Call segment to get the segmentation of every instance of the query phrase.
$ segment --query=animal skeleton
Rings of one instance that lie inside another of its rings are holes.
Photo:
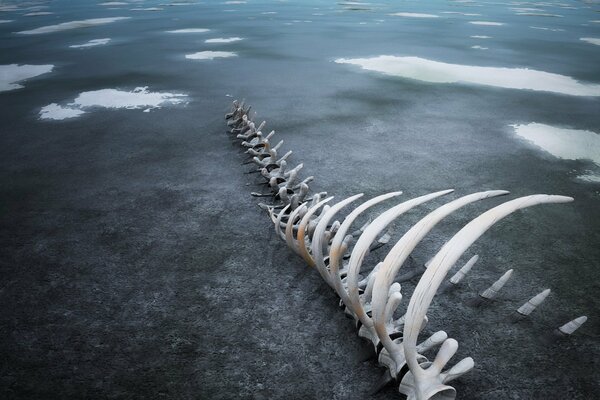
[[[347,314],[355,319],[361,337],[368,339],[379,354],[378,361],[388,369],[389,376],[399,382],[399,389],[409,400],[452,399],[456,398],[456,390],[447,384],[473,368],[474,362],[469,356],[448,369],[444,369],[458,349],[458,342],[443,331],[436,332],[418,345],[418,336],[428,322],[427,312],[432,301],[450,270],[470,246],[499,220],[521,209],[541,204],[571,202],[572,197],[542,194],[527,196],[508,201],[485,212],[467,224],[445,243],[436,255],[426,263],[426,267],[409,301],[405,314],[395,319],[394,314],[402,301],[401,284],[394,282],[403,265],[420,242],[439,222],[459,209],[477,201],[510,194],[502,190],[493,190],[470,194],[448,202],[432,211],[411,227],[392,247],[382,262],[377,264],[363,280],[361,274],[362,265],[368,253],[388,241],[387,227],[400,216],[415,207],[453,192],[451,188],[401,202],[388,209],[357,231],[350,233],[351,224],[371,207],[402,195],[401,191],[391,192],[375,197],[360,204],[340,221],[336,220],[337,214],[363,197],[362,192],[332,204],[333,197],[324,192],[308,197],[310,177],[295,186],[302,164],[288,171],[286,160],[292,155],[291,150],[278,160],[277,151],[282,142],[272,148],[269,143],[274,131],[264,138],[260,131],[265,124],[264,120],[257,129],[243,102],[234,101],[232,111],[226,115],[231,134],[243,139],[242,146],[247,147],[272,193],[260,196],[271,196],[275,202],[271,205],[260,204],[268,211],[277,235],[310,266],[315,268],[324,280],[339,296]],[[545,290],[518,309],[519,314],[529,315],[551,291]],[[474,255],[449,281],[456,286],[465,277],[479,258]],[[510,277],[511,269],[480,296],[490,299],[494,297]],[[557,329],[565,335],[570,335],[587,320],[583,315]],[[434,361],[429,361],[422,353],[440,346]]]

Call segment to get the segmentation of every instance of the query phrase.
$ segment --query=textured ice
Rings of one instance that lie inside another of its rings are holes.
[[[111,17],[107,18],[98,18],[67,22],[54,25],[46,26],[38,28],[31,30],[21,31],[16,33],[29,35],[50,33],[67,30],[102,25],[122,20],[128,19],[131,17]]]
[[[336,63],[356,65],[363,69],[400,77],[435,83],[461,83],[483,85],[505,88],[552,92],[563,94],[581,96],[600,96],[600,85],[596,84],[580,82],[571,77],[547,72],[523,68],[487,67],[445,63],[417,57],[403,57],[384,55],[370,58],[346,59],[342,58],[335,60]]]
[[[56,120],[61,120],[78,117],[86,112],[77,108],[67,107],[63,107],[55,103],[52,103],[42,108],[39,113],[40,119],[47,120],[45,119]]]
[[[204,33],[209,31],[209,29],[201,28],[185,28],[187,29],[183,29],[171,30],[165,32],[170,33],[183,34],[192,33]]]
[[[39,12],[32,12],[24,14],[24,16],[38,16],[51,15],[55,13],[51,12],[47,12],[41,11]]]
[[[243,40],[243,38],[239,37],[231,37],[229,38],[217,38],[209,39],[205,40],[205,43],[229,43]]]
[[[146,112],[151,109],[158,108],[166,104],[179,104],[187,102],[187,95],[181,93],[159,92],[150,92],[147,87],[138,87],[131,91],[126,91],[115,89],[105,89],[83,92],[72,102],[65,106],[61,106],[54,103],[42,108],[40,112],[40,118],[45,119],[60,120],[77,117],[92,108],[125,109],[137,109],[144,108]]]
[[[53,71],[53,65],[26,65],[10,64],[8,65],[0,65],[0,92],[22,88],[23,86],[17,83],[24,80]]]
[[[199,60],[211,60],[215,58],[225,58],[234,57],[238,55],[233,52],[219,51],[203,51],[195,53],[188,54],[184,57],[188,59]]]
[[[393,16],[405,17],[414,18],[439,18],[439,16],[438,15],[422,13],[415,13],[400,12],[391,14],[389,15]]]
[[[516,134],[556,157],[563,159],[573,160],[586,159],[600,165],[600,134],[591,131],[562,128],[538,123],[532,123],[525,125],[512,125]]]
[[[109,43],[111,39],[109,38],[102,38],[100,39],[95,39],[89,40],[88,42],[81,44],[68,46],[71,48],[87,48],[102,45]]]
[[[501,26],[505,23],[486,21],[470,21],[469,23],[474,25],[489,26]]]
[[[581,41],[586,41],[584,42],[590,43],[596,45],[600,45],[600,38],[589,38],[585,37],[587,38],[580,38]]]

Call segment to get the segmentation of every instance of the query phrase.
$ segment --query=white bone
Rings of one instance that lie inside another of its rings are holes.
[[[323,251],[324,236],[327,226],[332,218],[343,208],[354,201],[363,196],[363,194],[361,193],[345,199],[332,206],[321,218],[315,229],[311,245],[312,254],[316,267],[323,278],[329,285],[333,287],[328,269],[324,262]]]
[[[562,326],[557,329],[564,334],[569,335],[573,334],[576,330],[580,328],[587,320],[587,316],[582,316],[568,322]]]
[[[479,257],[478,255],[474,255],[465,265],[450,278],[450,283],[455,284],[455,285],[462,281],[464,278],[470,271],[474,264],[478,261]]]
[[[482,292],[480,295],[482,297],[489,300],[493,299],[497,296],[499,292],[510,278],[513,272],[513,269],[511,269],[506,272],[491,286]]]
[[[545,195],[532,195],[509,201],[489,210],[473,220],[466,225],[448,241],[436,255],[419,281],[415,290],[410,300],[406,314],[406,321],[404,327],[404,338],[403,345],[406,359],[414,381],[413,391],[408,396],[417,399],[429,399],[437,393],[449,393],[449,399],[455,398],[455,392],[453,388],[444,385],[440,380],[442,375],[435,369],[423,369],[418,362],[417,342],[420,324],[428,309],[439,287],[450,269],[467,249],[473,243],[494,224],[508,215],[520,209],[544,203],[563,203],[573,201],[572,197]],[[471,365],[472,360],[467,359],[464,363],[467,368]],[[438,355],[442,354],[443,345]]]
[[[550,293],[551,291],[550,289],[546,289],[529,300],[518,309],[517,310],[518,313],[526,316],[531,314],[537,307],[543,303]]]
[[[306,228],[309,223],[310,219],[319,208],[334,198],[334,195],[318,202],[311,207],[309,209],[302,219],[298,227],[297,240],[297,245],[299,253],[307,263],[309,266],[314,267],[315,263],[313,257],[308,251],[306,240]]]

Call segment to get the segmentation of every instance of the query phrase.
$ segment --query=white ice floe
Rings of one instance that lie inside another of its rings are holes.
[[[81,28],[89,27],[111,23],[118,21],[123,20],[129,19],[131,17],[111,17],[107,18],[98,18],[76,21],[67,22],[55,25],[46,26],[38,28],[31,30],[21,31],[16,33],[29,35],[36,34],[41,34],[50,33],[67,30]]]
[[[438,15],[422,13],[415,13],[400,12],[391,14],[388,15],[395,16],[413,18],[439,18],[439,16]]]
[[[106,6],[114,6],[129,5],[129,3],[124,2],[120,2],[117,1],[113,2],[109,2],[99,3],[99,5]]]
[[[529,28],[533,29],[549,31],[556,32],[563,32],[564,30],[565,29],[555,28],[540,27],[536,26],[529,26]]]
[[[600,45],[600,38],[580,38],[580,40],[588,43],[596,45]]]
[[[585,175],[581,175],[577,176],[577,179],[585,182],[592,183],[600,183],[600,175],[588,174],[583,174]]]
[[[600,20],[591,20],[588,22],[593,23],[600,23]]]
[[[560,18],[565,17],[562,15],[546,13],[536,13],[528,12],[524,12],[522,13],[517,13],[514,15],[525,16],[531,16],[550,17],[555,17]]]
[[[12,20],[0,20],[0,24],[5,23],[9,23],[14,21]]]
[[[474,25],[487,26],[501,26],[505,23],[486,21],[470,21],[469,23]]]
[[[87,48],[102,45],[108,44],[109,43],[111,39],[109,38],[102,38],[100,39],[92,39],[85,43],[76,45],[71,45],[68,47],[73,48]]]
[[[600,96],[600,84],[580,82],[568,76],[524,68],[485,67],[445,63],[417,57],[403,57],[383,55],[369,58],[346,59],[342,58],[335,60],[336,63],[356,65],[366,70],[379,72],[384,74],[434,83],[458,83],[484,85],[505,88],[552,92],[563,94],[581,96]]]
[[[73,102],[63,106],[53,103],[42,108],[39,114],[41,119],[60,120],[77,117],[94,108],[121,109],[144,109],[145,112],[158,108],[164,105],[173,105],[187,103],[187,95],[180,93],[158,92],[149,92],[147,87],[138,87],[131,91],[126,91],[115,89],[106,89],[84,92],[79,95]]]
[[[481,35],[474,35],[470,36],[471,38],[482,39],[488,39],[492,38],[491,36]]]
[[[11,64],[7,65],[0,65],[0,92],[22,88],[23,86],[17,83],[27,79],[35,77],[52,71],[54,66],[52,65],[26,65]]]
[[[82,109],[67,107],[63,107],[55,103],[53,103],[44,107],[40,110],[39,115],[40,119],[62,120],[77,117],[85,113]]]
[[[453,11],[443,11],[442,14],[453,14],[467,16],[481,16],[481,14],[475,13],[468,13]]]
[[[205,43],[229,43],[243,40],[243,38],[239,37],[232,37],[228,38],[214,38],[205,40]]]
[[[236,4],[244,4],[248,2],[244,1],[237,1],[233,0],[235,1],[226,1],[222,4],[229,4],[227,5]]]
[[[471,46],[472,49],[487,50],[489,49],[486,47],[484,47],[479,45],[478,45]]]
[[[516,134],[556,157],[569,160],[576,160],[585,159],[593,161],[596,164],[600,165],[600,134],[592,131],[562,128],[538,123],[531,123],[524,125],[511,125],[514,129]]]
[[[185,59],[202,60],[212,60],[216,58],[225,58],[234,57],[238,55],[234,52],[220,51],[202,51],[194,53],[185,55]]]
[[[182,34],[195,33],[205,33],[210,31],[209,29],[199,28],[188,28],[184,29],[181,29],[165,31],[168,33]]]
[[[147,8],[132,8],[131,11],[162,11],[163,9],[164,8],[154,7],[149,7]]]
[[[47,12],[41,11],[39,12],[32,12],[24,14],[24,16],[38,16],[51,15],[55,13],[51,12]]]

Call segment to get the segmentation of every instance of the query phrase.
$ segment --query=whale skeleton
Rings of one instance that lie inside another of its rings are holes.
[[[360,336],[370,341],[381,365],[387,368],[389,377],[399,383],[399,391],[411,400],[441,399],[448,400],[456,398],[456,390],[447,384],[471,370],[474,365],[473,359],[467,356],[449,369],[444,369],[458,349],[458,342],[442,330],[435,332],[420,344],[418,336],[428,322],[427,312],[442,283],[451,269],[472,244],[498,221],[519,210],[536,205],[569,202],[574,199],[566,196],[539,194],[522,197],[505,202],[479,215],[457,232],[426,264],[402,317],[394,316],[402,301],[401,285],[396,280],[399,272],[415,248],[437,224],[458,210],[478,201],[510,194],[504,190],[490,190],[466,195],[445,203],[427,214],[405,232],[395,243],[381,262],[374,266],[364,279],[361,272],[365,258],[372,251],[388,243],[390,236],[386,230],[397,219],[414,208],[454,192],[450,189],[434,192],[400,202],[387,209],[355,231],[350,231],[351,225],[373,207],[401,196],[401,191],[389,192],[359,203],[363,196],[362,192],[332,204],[333,197],[322,191],[308,198],[310,177],[294,186],[303,163],[291,170],[287,169],[286,159],[291,155],[291,151],[277,160],[277,149],[271,148],[268,143],[274,132],[263,138],[259,131],[265,123],[256,128],[249,115],[250,107],[245,107],[244,102],[234,101],[231,112],[226,115],[231,133],[246,139],[245,146],[253,150],[254,161],[261,166],[261,175],[269,184],[274,204],[261,204],[268,212],[276,233],[290,249],[318,272],[323,279],[338,295],[347,313],[355,320]],[[456,286],[465,276],[479,258],[474,255],[449,281]],[[527,315],[544,300],[550,291],[546,290],[521,307],[518,312]],[[487,298],[493,298],[511,275],[512,269],[481,295]],[[560,327],[559,331],[565,335],[571,334],[588,319],[582,316]],[[436,347],[440,348],[432,362],[422,354]],[[342,218],[337,215],[356,202],[358,205]]]

